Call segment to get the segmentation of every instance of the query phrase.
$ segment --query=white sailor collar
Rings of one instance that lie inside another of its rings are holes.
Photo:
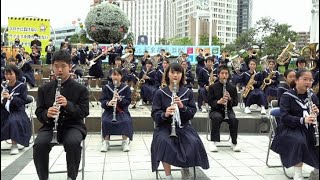
[[[189,100],[189,98],[187,97],[184,98],[184,97],[188,92],[189,90],[190,92],[190,89],[185,87],[180,87],[177,93],[177,96],[179,96],[180,100],[183,101]],[[163,93],[163,94],[169,98],[172,98],[172,92],[167,85],[166,87],[165,87],[159,90]]]

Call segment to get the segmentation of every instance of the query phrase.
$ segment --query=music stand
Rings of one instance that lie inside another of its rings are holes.
[[[95,77],[93,76],[88,75],[86,76],[81,77],[84,79],[87,79],[87,86],[86,86],[89,92],[89,101],[93,108],[94,106],[91,100],[90,101],[90,97],[93,97],[94,99],[97,103],[98,106],[99,104],[99,103],[93,93],[92,89],[90,85],[91,80]]]

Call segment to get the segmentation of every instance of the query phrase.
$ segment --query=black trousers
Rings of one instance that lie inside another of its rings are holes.
[[[211,141],[218,142],[220,142],[220,131],[221,123],[225,121],[226,122],[229,124],[229,127],[231,139],[233,144],[237,144],[238,125],[238,119],[236,119],[235,114],[232,110],[229,110],[228,113],[228,118],[226,121],[224,118],[225,115],[224,112],[212,111],[209,116],[211,120]]]
[[[67,171],[68,177],[72,178],[72,180],[75,180],[77,176],[81,157],[81,149],[82,151],[81,142],[83,139],[83,135],[78,129],[74,128],[63,129],[65,130],[61,135],[62,141],[61,143],[64,147],[66,154],[67,167]],[[35,141],[33,148],[33,157],[39,180],[47,180],[49,171],[49,154],[53,146],[50,142],[51,142],[53,135],[53,131],[40,131]]]

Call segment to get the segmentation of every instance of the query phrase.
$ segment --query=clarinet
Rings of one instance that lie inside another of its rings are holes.
[[[57,76],[57,80],[58,82],[56,90],[55,99],[55,101],[53,105],[55,107],[60,111],[60,106],[57,102],[57,97],[61,95],[60,90],[61,92],[61,76]],[[54,121],[53,136],[51,143],[54,144],[59,144],[59,142],[57,140],[57,129],[59,116],[59,112],[55,117]]]
[[[1,103],[3,103],[3,99],[4,99],[2,96],[2,95],[4,92],[8,92],[7,86],[8,87],[9,80],[5,80],[7,81],[4,81],[4,86],[1,93]]]
[[[311,88],[308,88],[307,92],[308,96],[308,103],[309,107],[310,115],[315,115],[313,116],[317,117],[317,114],[312,111],[312,107],[313,103],[312,98],[312,93],[313,95]],[[319,146],[319,132],[317,119],[313,122],[313,126],[315,130],[314,134],[315,138],[315,146]]]
[[[116,115],[116,111],[117,101],[116,101],[114,106],[113,109],[113,117],[111,122],[117,122]],[[118,90],[117,89],[117,81],[114,81],[114,96],[112,97],[114,97]]]
[[[176,129],[175,122],[176,124],[176,120],[173,116],[171,126],[171,134],[168,136],[173,137],[178,137],[176,134]],[[175,79],[174,82],[173,92],[171,105],[177,106],[178,105],[174,103],[174,99],[177,95],[177,83]]]
[[[226,91],[226,80],[223,80],[223,97],[225,95]],[[225,104],[225,110],[224,108],[225,115],[225,119],[229,118],[228,117],[227,106],[227,101]]]

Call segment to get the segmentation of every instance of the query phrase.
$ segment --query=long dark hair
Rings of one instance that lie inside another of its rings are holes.
[[[117,74],[117,73],[121,75],[122,78],[123,76],[123,74],[121,69],[119,68],[113,68],[112,71],[111,75],[112,74]]]
[[[296,81],[298,79],[306,73],[309,73],[307,72],[311,73],[312,72],[306,69],[301,69],[297,71],[296,74]],[[293,81],[290,83],[290,87],[292,88],[296,87],[296,85],[295,81]]]
[[[181,81],[180,79],[179,86],[182,87],[184,85],[185,79],[184,69],[182,67],[180,63],[177,63],[175,62],[170,64],[165,72],[165,80],[167,85],[171,84],[170,83],[169,74],[170,71],[174,71],[181,72],[182,74]]]

